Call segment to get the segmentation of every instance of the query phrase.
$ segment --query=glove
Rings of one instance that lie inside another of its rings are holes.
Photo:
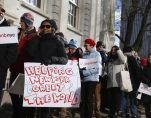
[[[82,78],[84,77],[83,72],[84,71],[80,69],[79,71],[81,79]]]
[[[86,68],[82,68],[79,70],[80,76],[82,79],[84,77],[83,72],[83,70],[86,70]]]
[[[52,64],[51,61],[52,60],[43,60],[41,63],[41,65],[43,65],[47,66]]]

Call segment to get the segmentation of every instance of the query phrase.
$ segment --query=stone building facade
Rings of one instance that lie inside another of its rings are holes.
[[[41,21],[47,18],[51,18],[56,20],[58,25],[58,31],[63,32],[65,36],[68,41],[73,38],[77,40],[78,42],[78,46],[82,45],[84,39],[90,37],[95,39],[96,41],[101,40],[106,44],[107,49],[108,49],[113,45],[114,41],[114,0],[0,0],[0,5],[1,3],[4,7],[6,11],[6,16],[9,21],[14,25],[20,26],[19,25],[19,19],[21,15],[25,12],[31,12],[34,16],[35,20],[34,24],[37,29],[38,29],[39,25],[40,25]]]

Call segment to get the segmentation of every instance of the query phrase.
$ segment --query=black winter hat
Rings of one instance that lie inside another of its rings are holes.
[[[55,29],[56,31],[58,28],[56,22],[54,19],[45,19],[43,22],[42,20],[41,27],[45,21],[46,22],[50,23],[51,27]]]
[[[97,48],[103,45],[103,42],[102,41],[98,41],[96,45],[96,49]]]

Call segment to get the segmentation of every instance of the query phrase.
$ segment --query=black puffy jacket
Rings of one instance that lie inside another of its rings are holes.
[[[46,60],[48,64],[66,64],[68,60],[67,57],[64,47],[61,41],[59,40],[58,40],[57,36],[50,34],[46,34],[41,36],[36,36],[26,48],[26,52],[32,57],[32,61],[35,62],[46,62]]]

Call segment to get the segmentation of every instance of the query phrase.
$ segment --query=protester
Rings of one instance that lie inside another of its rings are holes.
[[[3,96],[3,91],[2,91],[5,86],[6,77],[7,73],[7,70],[12,63],[14,63],[17,57],[17,44],[0,44],[0,103],[1,105],[1,101]],[[5,26],[9,26],[5,18],[4,17],[5,11],[0,5],[0,28]]]
[[[143,70],[143,77],[142,82],[146,84],[150,87],[151,87],[151,53],[149,53],[147,59],[147,63]],[[145,110],[146,118],[151,118],[151,96],[144,94],[142,94],[142,98],[141,99],[144,104]]]
[[[10,84],[12,84],[14,80],[15,80],[19,73],[24,73],[24,62],[29,62],[31,61],[31,57],[26,53],[25,49],[26,45],[30,43],[32,39],[36,34],[36,31],[33,25],[34,19],[34,18],[31,13],[25,13],[21,16],[20,21],[20,27],[21,25],[20,31],[18,36],[19,44],[18,51],[18,55],[17,59],[15,63],[11,65],[10,69],[11,73],[10,80]],[[34,108],[22,107],[23,101],[23,96],[19,95],[11,94],[10,93],[13,106],[13,117],[11,118],[32,118],[34,117],[34,113],[35,109]]]
[[[69,42],[68,47],[69,45],[69,49],[68,58],[72,60],[76,60],[78,59],[74,56],[77,54],[75,54],[77,47],[77,41],[75,39],[71,39]]]
[[[141,69],[138,63],[137,64],[137,59],[135,58],[133,54],[133,50],[132,47],[128,46],[125,46],[123,50],[123,52],[127,57],[127,64],[130,75],[131,82],[133,90],[134,91],[132,91],[128,93],[129,92],[123,92],[122,90],[121,95],[122,93],[121,98],[120,111],[122,111],[122,117],[126,117],[124,118],[128,117],[128,109],[129,111],[128,107],[129,106],[128,104],[128,100],[130,103],[130,109],[132,118],[138,118],[139,116],[139,114],[137,108],[137,102],[136,95],[139,85],[140,85]]]
[[[104,89],[106,85],[103,85],[106,83],[103,77],[105,75],[103,75],[99,77],[99,81],[96,85],[95,94],[95,113],[97,118],[100,118],[101,116],[100,108],[101,110],[101,107],[103,111],[105,109],[105,105],[106,103],[104,102],[107,102],[103,100],[107,99],[103,97],[106,95],[102,94],[104,95],[100,94],[103,93],[105,89]],[[98,41],[96,45],[96,48],[98,52],[99,52],[102,59],[102,65],[104,69],[105,66],[106,61],[107,63],[107,55],[105,50],[105,46],[104,46],[102,41]],[[103,92],[102,90],[101,88],[103,88]],[[105,94],[107,94],[106,92]],[[101,106],[102,104],[102,108]],[[104,99],[101,99],[102,98]]]
[[[47,19],[43,21],[42,21],[40,26],[41,30],[41,35],[33,39],[33,40],[30,45],[29,44],[27,49],[30,51],[28,51],[32,58],[32,61],[35,62],[40,62],[40,63],[45,65],[58,64],[66,64],[68,60],[67,57],[64,46],[62,43],[55,34],[55,33],[57,30],[57,25],[55,21],[56,20],[51,19]],[[50,113],[50,108],[38,108],[38,112],[39,118],[49,118],[51,114]]]
[[[83,80],[81,90],[81,108],[80,106],[81,112],[81,118],[92,118],[93,112],[93,95],[95,94],[95,90],[97,82],[99,82],[99,75],[100,77],[102,70],[101,72],[102,66],[102,60],[100,55],[98,51],[97,53],[95,46],[96,44],[94,40],[89,38],[84,41],[84,46],[86,51],[84,53],[82,58],[84,59],[97,58],[98,58],[97,66],[93,68],[87,69],[81,69],[80,72],[82,78],[83,76]]]
[[[114,46],[111,48],[111,52],[110,50],[108,58],[107,71],[108,78],[107,82],[107,86],[109,94],[109,102],[110,100],[109,107],[109,116],[107,117],[112,118],[116,117],[115,116],[115,112],[116,114],[119,110],[119,108],[120,102],[119,104],[120,98],[120,91],[119,82],[120,76],[118,76],[118,73],[124,68],[124,64],[125,64],[127,60],[126,56],[124,56],[123,52],[120,50],[118,46]]]

